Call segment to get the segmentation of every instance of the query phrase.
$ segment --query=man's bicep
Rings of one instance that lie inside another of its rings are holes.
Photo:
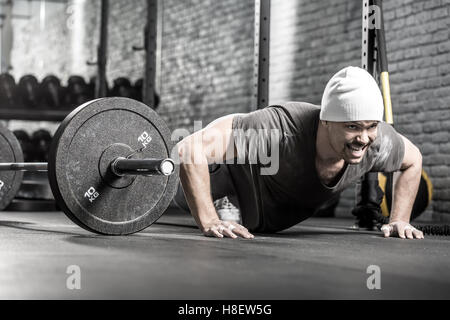
[[[232,114],[216,119],[198,133],[201,135],[203,149],[208,160],[208,163],[218,163],[235,158],[237,153],[234,141],[233,130],[233,121],[235,117],[244,114]]]
[[[274,134],[272,131],[279,133],[279,119],[274,108],[266,108],[247,113],[238,113],[229,115],[218,119],[209,124],[202,132],[203,147],[208,151],[208,163],[235,159],[236,157],[240,161],[247,162],[248,158],[256,158],[258,152],[268,154],[271,146],[270,143],[273,135],[274,143],[280,139],[279,135]]]

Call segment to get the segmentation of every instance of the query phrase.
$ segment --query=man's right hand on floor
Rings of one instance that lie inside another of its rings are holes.
[[[255,237],[250,233],[249,233],[248,229],[241,225],[235,222],[231,221],[225,221],[218,219],[216,219],[206,224],[202,227],[202,231],[205,236],[221,238],[225,237],[236,238],[241,237],[247,239],[252,239]]]

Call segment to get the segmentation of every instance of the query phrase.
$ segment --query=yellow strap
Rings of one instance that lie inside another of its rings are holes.
[[[393,124],[393,115],[391,99],[390,88],[389,80],[389,76],[388,72],[382,72],[380,75],[383,96],[385,111],[385,121],[390,124]]]
[[[433,188],[431,181],[429,177],[425,171],[423,169],[422,171],[422,176],[426,182],[428,191],[428,205],[430,204],[432,200]]]
[[[378,174],[379,186],[382,190],[384,194],[381,205],[382,216],[389,217],[390,214],[388,208],[385,189],[386,189],[386,185],[387,179],[385,175],[381,173]]]

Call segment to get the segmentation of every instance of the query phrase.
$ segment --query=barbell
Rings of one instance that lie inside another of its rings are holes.
[[[177,190],[179,169],[176,159],[177,153],[171,154],[174,147],[169,129],[163,119],[154,111],[143,103],[127,98],[101,98],[86,103],[77,108],[64,119],[56,131],[50,148],[48,163],[24,163],[19,143],[12,133],[5,128],[0,128],[0,210],[4,209],[14,197],[20,187],[23,171],[47,171],[50,185],[57,204],[72,221],[81,227],[92,232],[109,235],[122,235],[135,233],[148,227],[162,215],[169,205]]]

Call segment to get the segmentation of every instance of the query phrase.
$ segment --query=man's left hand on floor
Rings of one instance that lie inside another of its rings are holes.
[[[396,222],[391,222],[382,226],[381,230],[386,238],[392,236],[397,236],[403,239],[423,239],[424,237],[423,232],[417,229],[411,225],[407,222],[401,221],[394,221]]]

